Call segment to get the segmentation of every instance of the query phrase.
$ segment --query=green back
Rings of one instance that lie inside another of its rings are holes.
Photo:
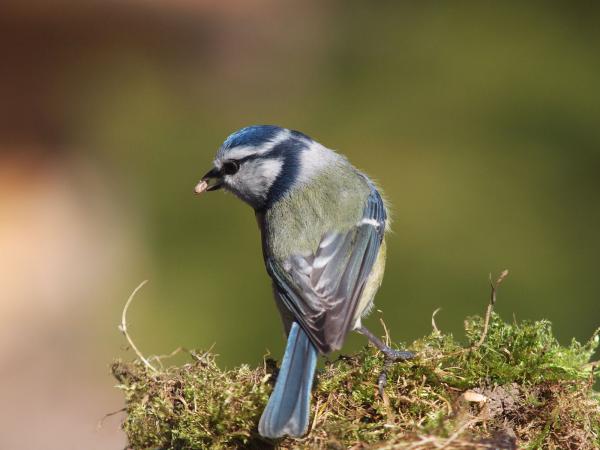
[[[364,177],[353,167],[344,160],[324,168],[322,172],[313,178],[309,184],[292,190],[266,212],[263,231],[267,251],[278,260],[283,261],[293,254],[306,254],[315,252],[322,238],[326,233],[334,231],[344,232],[354,226],[360,221],[370,189]]]

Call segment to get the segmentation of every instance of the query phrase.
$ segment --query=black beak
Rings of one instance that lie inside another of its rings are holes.
[[[195,190],[195,194],[201,194],[206,191],[212,191],[217,190],[221,188],[223,184],[222,174],[220,170],[213,168],[203,176],[200,182],[196,185]]]

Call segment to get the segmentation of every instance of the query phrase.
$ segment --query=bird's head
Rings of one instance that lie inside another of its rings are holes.
[[[214,160],[213,167],[196,186],[195,191],[198,194],[223,188],[231,192],[257,210],[261,209],[276,201],[308,175],[319,150],[324,148],[307,136],[299,132],[271,125],[256,125],[243,128],[230,135],[220,147]]]

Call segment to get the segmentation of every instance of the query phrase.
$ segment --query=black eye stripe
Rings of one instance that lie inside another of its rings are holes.
[[[226,175],[231,175],[237,172],[242,164],[248,161],[259,159],[262,155],[253,154],[239,159],[233,160],[227,160],[222,163],[221,172]]]
[[[232,160],[234,159],[227,160],[223,162],[221,170],[224,174],[229,175],[233,173],[227,173],[226,169],[226,165],[233,163],[237,164],[237,168],[234,173],[238,171],[241,165],[249,161],[260,159],[268,159],[274,156],[280,156],[280,152],[276,153],[272,151],[267,151],[269,152],[258,154],[252,154],[238,159]]]

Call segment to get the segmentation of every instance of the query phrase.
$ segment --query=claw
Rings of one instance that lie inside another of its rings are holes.
[[[384,355],[384,366],[378,378],[378,387],[380,396],[383,398],[384,389],[387,383],[387,370],[394,362],[405,361],[415,358],[416,355],[412,352],[393,349],[386,345],[376,336],[367,329],[361,326],[355,330],[367,337],[371,343],[377,347]]]
[[[387,371],[393,364],[397,362],[401,362],[413,359],[417,356],[413,353],[408,351],[396,350],[386,346],[380,349],[384,355],[384,365],[380,374],[378,378],[378,388],[381,398],[383,398],[384,390],[387,384]]]
[[[417,356],[413,353],[408,351],[395,350],[388,347],[382,350],[387,360],[391,362],[405,361],[413,359]]]

